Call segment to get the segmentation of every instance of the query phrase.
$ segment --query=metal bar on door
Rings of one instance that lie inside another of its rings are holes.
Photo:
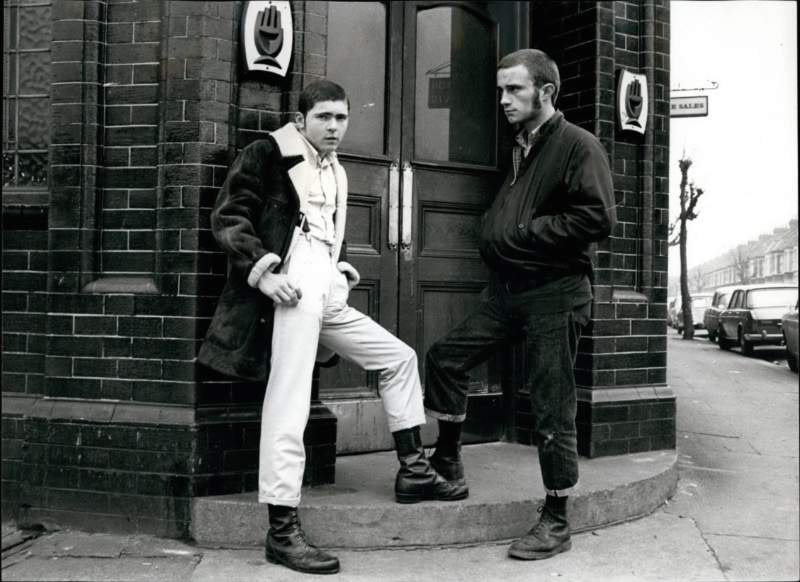
[[[401,247],[404,249],[410,249],[412,242],[412,219],[413,197],[413,170],[410,163],[406,162],[403,167],[403,185],[402,208],[402,232]]]
[[[399,221],[399,165],[394,161],[389,168],[389,219],[388,246],[390,250],[396,250],[398,245]]]

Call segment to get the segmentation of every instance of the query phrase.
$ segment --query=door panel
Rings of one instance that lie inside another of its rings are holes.
[[[397,253],[388,248],[386,221],[389,214],[389,160],[385,159],[350,156],[344,153],[339,157],[348,174],[348,202],[346,232],[348,260],[358,271],[361,278],[358,286],[351,291],[348,304],[366,314],[391,331],[395,331],[397,324]],[[377,373],[369,373],[349,362],[343,361],[333,368],[320,370],[320,389],[323,398],[364,397],[377,397]]]
[[[494,81],[497,60],[496,25],[488,13],[470,3],[459,4],[428,2],[406,4],[404,62],[415,64],[404,69],[404,102],[401,157],[404,175],[411,175],[402,192],[403,206],[411,206],[411,212],[403,217],[412,223],[403,225],[403,231],[409,235],[402,248],[400,260],[399,336],[423,355],[434,342],[471,313],[487,296],[489,276],[477,250],[482,216],[493,200],[498,186],[499,172],[496,164],[497,120]],[[470,424],[465,425],[464,441],[499,439],[503,429],[500,417],[483,410],[486,401],[477,394],[501,394],[501,359],[497,357],[473,370],[471,375],[469,413],[483,418],[480,431],[469,431]]]
[[[339,159],[348,174],[348,212],[345,238],[348,244],[348,261],[360,272],[360,284],[350,292],[349,305],[368,315],[391,332],[397,332],[398,255],[389,243],[390,201],[390,170],[399,158],[400,94],[388,89],[401,83],[402,19],[392,15],[400,10],[397,2],[338,2],[329,4],[327,78],[344,86],[350,100],[350,120],[347,134],[338,153]],[[350,362],[342,361],[338,366],[320,371],[320,393],[323,400],[348,399],[378,400],[378,374],[365,372]],[[386,443],[374,436],[354,433],[361,424],[340,423],[339,450],[355,451],[385,448]],[[343,414],[349,417],[363,416],[346,409]],[[353,40],[358,37],[358,50],[353,50]]]
[[[498,18],[505,24],[504,50],[518,42],[519,3],[507,2],[333,2],[329,3],[327,77],[345,87],[351,100],[349,129],[338,155],[348,174],[349,190],[347,227],[348,259],[361,273],[361,283],[351,292],[350,305],[366,313],[417,351],[423,376],[425,352],[440,337],[469,314],[488,296],[489,275],[477,252],[482,216],[494,199],[501,177],[497,166],[498,116],[494,78],[498,54]],[[391,437],[380,425],[382,414],[377,396],[377,376],[346,362],[321,372],[321,396],[339,416],[338,450],[344,453],[391,447]],[[473,370],[467,422],[464,429],[465,441],[492,440],[502,437],[504,419],[501,398],[501,357],[497,357]],[[433,422],[425,433],[436,429]],[[358,51],[352,44],[358,38]]]

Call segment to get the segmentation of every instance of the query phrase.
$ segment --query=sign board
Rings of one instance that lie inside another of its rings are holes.
[[[446,109],[450,108],[450,77],[431,77],[429,80],[428,109]]]
[[[645,75],[631,73],[624,69],[620,72],[617,94],[617,109],[620,129],[644,134],[648,116],[648,91],[647,80]]]
[[[708,96],[690,96],[688,97],[671,97],[670,102],[670,117],[699,117],[708,115]]]
[[[286,1],[247,1],[244,11],[241,28],[241,43],[247,71],[261,71],[270,72],[285,77],[287,72],[292,52],[293,36],[293,29],[290,2]]]

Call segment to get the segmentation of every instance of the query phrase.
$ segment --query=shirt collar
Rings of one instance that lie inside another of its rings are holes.
[[[323,158],[320,157],[318,152],[314,146],[298,131],[303,145],[303,157],[312,167],[324,169],[332,164],[337,159],[336,152],[330,152]]]
[[[539,127],[529,133],[524,127],[517,135],[515,139],[516,139],[517,144],[526,149],[530,148],[535,141],[537,137],[539,132]]]

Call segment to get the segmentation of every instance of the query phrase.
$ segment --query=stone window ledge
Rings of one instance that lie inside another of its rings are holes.
[[[83,289],[83,293],[98,294],[135,294],[158,295],[160,291],[155,283],[152,279],[132,277],[104,277],[87,284]]]

